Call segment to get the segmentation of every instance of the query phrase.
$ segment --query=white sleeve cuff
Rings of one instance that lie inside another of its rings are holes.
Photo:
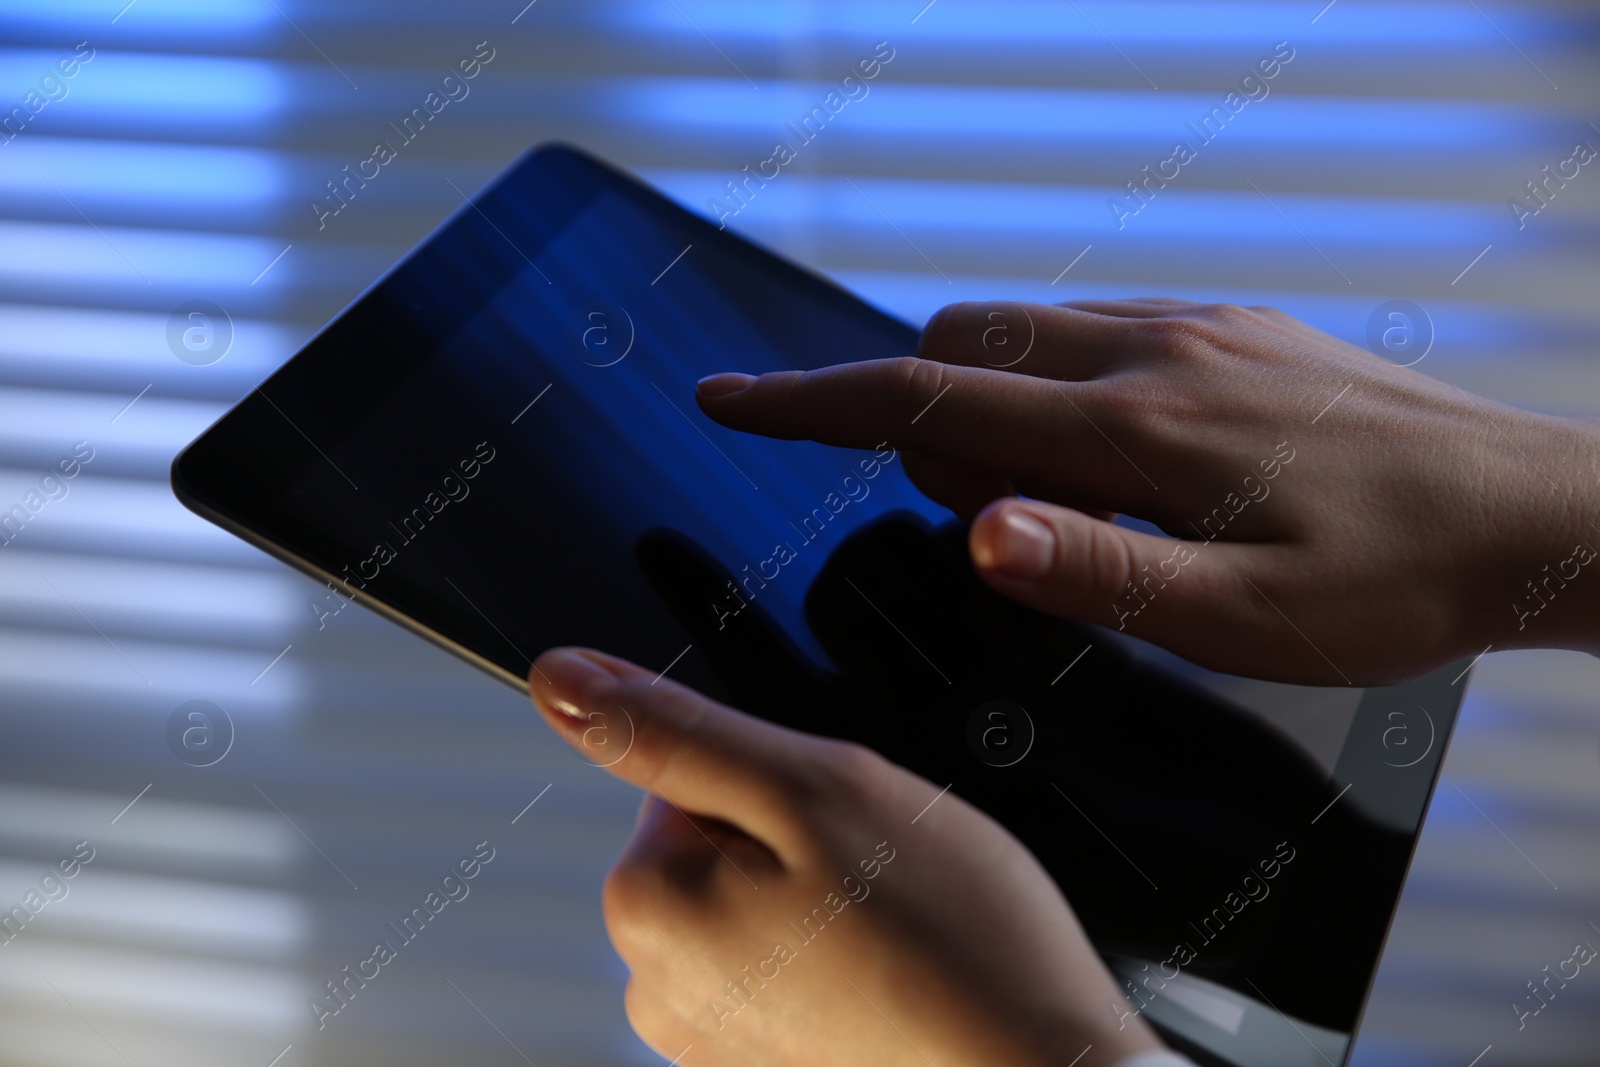
[[[1175,1052],[1167,1050],[1156,1052],[1148,1052],[1139,1054],[1119,1062],[1115,1067],[1196,1067],[1191,1060]]]

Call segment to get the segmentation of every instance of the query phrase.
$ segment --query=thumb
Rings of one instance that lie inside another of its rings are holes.
[[[530,695],[551,726],[591,764],[667,800],[682,811],[720,819],[763,841],[782,857],[793,857],[804,835],[794,800],[820,783],[826,741],[753,718],[622,659],[588,649],[558,648],[546,652],[534,662],[530,675]]]
[[[1126,529],[1075,510],[1037,501],[1012,498],[992,503],[975,519],[968,539],[978,573],[997,591],[1045,613],[1120,629],[1183,653],[1195,636],[1197,620],[1213,630],[1220,621],[1237,622],[1244,589],[1240,555],[1248,547],[1218,542],[1176,540]]]

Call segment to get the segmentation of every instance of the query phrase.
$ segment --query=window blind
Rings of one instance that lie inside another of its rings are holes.
[[[7,0],[0,9],[0,505],[23,508],[0,545],[0,905],[57,884],[0,949],[0,1059],[13,1064],[653,1063],[621,1016],[623,969],[604,942],[596,889],[630,826],[636,797],[566,753],[518,696],[356,608],[331,614],[325,591],[182,511],[165,483],[169,459],[518,152],[548,138],[579,143],[916,323],[950,300],[1003,296],[1046,301],[1149,294],[1278,306],[1359,345],[1378,306],[1403,299],[1422,309],[1426,371],[1472,390],[1553,410],[1594,410],[1600,179],[1590,172],[1538,186],[1582,142],[1600,147],[1596,15],[1580,3],[879,1],[736,4],[710,0],[298,2],[287,0]],[[1520,1034],[1507,1004],[1582,937],[1597,892],[1592,660],[1527,652],[1482,661],[1356,1052],[1356,1064],[1501,1062],[1590,1063],[1600,984],[1574,983]],[[322,1023],[314,1008],[456,862],[486,841],[495,856],[454,902]],[[477,55],[470,93],[404,128],[446,73]],[[341,184],[382,143],[394,156],[360,186]],[[847,73],[876,56],[879,72],[829,108]]]

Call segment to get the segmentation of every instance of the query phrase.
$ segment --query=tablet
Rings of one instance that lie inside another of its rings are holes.
[[[656,668],[751,713],[804,730],[861,741],[987,811],[1026,843],[1056,880],[1125,988],[1107,1016],[1143,1015],[1200,1062],[1266,1067],[1343,1062],[1361,1014],[1466,680],[1461,666],[1393,688],[1320,690],[1216,676],[1113,630],[1051,619],[1001,598],[973,575],[962,529],[907,482],[892,441],[865,452],[739,435],[703,417],[692,398],[696,379],[717,371],[759,372],[913,354],[916,330],[574,149],[552,145],[521,157],[176,459],[171,476],[178,498],[201,515],[522,690],[532,657],[553,644],[592,645]]]

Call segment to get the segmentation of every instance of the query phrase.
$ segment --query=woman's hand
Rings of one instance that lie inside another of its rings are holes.
[[[1494,647],[1600,647],[1600,436],[1591,424],[1536,415],[1475,397],[1338,341],[1276,311],[1151,299],[1050,306],[1003,303],[958,304],[943,310],[926,326],[917,357],[848,364],[807,372],[715,376],[700,383],[699,402],[709,416],[734,429],[859,448],[890,443],[906,451],[906,471],[925,494],[974,521],[970,548],[979,573],[999,591],[1046,612],[1125,630],[1215,669],[1293,682],[1346,685],[1397,680]],[[1148,520],[1178,541],[1114,525],[1117,512]]]
[[[686,1067],[773,1065],[792,1067],[1016,1065],[1100,1067],[1160,1045],[1144,1022],[1113,1009],[1124,1000],[1051,879],[1017,839],[967,803],[861,747],[802,734],[756,720],[631,664],[593,651],[560,649],[541,655],[530,675],[530,692],[552,726],[590,761],[648,791],[636,830],[604,887],[605,918],[613,944],[632,971],[626,994],[627,1017],[643,1040],[663,1056]]]

